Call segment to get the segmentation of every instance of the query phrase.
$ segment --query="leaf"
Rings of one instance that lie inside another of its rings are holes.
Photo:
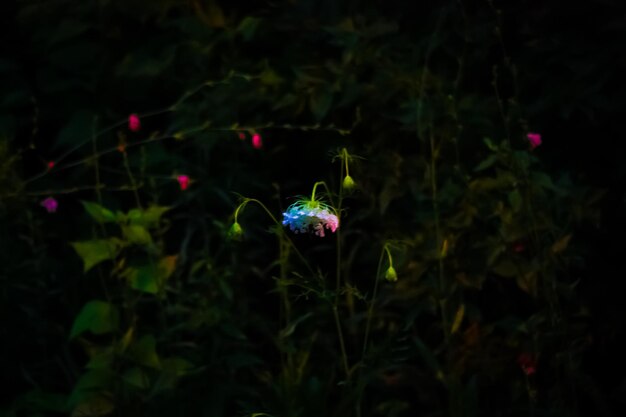
[[[512,260],[505,259],[495,265],[492,269],[493,272],[503,277],[513,277],[518,275],[519,270],[516,264]]]
[[[441,367],[435,355],[431,349],[423,343],[419,337],[413,337],[413,341],[427,366],[432,370],[438,380],[443,381],[444,377],[442,372]]]
[[[522,199],[521,195],[518,190],[512,190],[508,195],[508,199],[511,206],[515,212],[518,212],[521,207],[522,203]]]
[[[287,327],[283,329],[279,332],[279,336],[281,339],[286,338],[292,335],[294,332],[297,326],[302,322],[306,320],[314,314],[310,312],[308,313],[303,315],[292,321]]]
[[[531,271],[523,275],[522,274],[518,275],[516,280],[518,287],[529,294],[533,296],[537,296],[537,275],[535,271]]]
[[[333,96],[332,92],[327,89],[323,88],[318,88],[310,95],[309,100],[309,105],[310,109],[317,121],[324,119],[329,110],[333,100]]]
[[[96,222],[100,223],[104,223],[115,222],[117,218],[115,214],[111,211],[98,204],[93,202],[81,201],[85,209],[88,213]]]
[[[129,355],[139,364],[150,367],[159,369],[161,367],[161,363],[156,351],[156,338],[152,335],[146,335],[131,345],[129,349]]]
[[[455,316],[453,324],[451,328],[451,334],[454,334],[459,329],[465,314],[465,305],[461,304],[458,308],[456,313]]]
[[[177,255],[163,257],[157,264],[153,264],[137,267],[127,267],[122,274],[122,276],[128,279],[132,288],[145,292],[153,294],[157,294],[163,286],[165,282],[171,275],[175,269],[177,259]]]
[[[155,205],[143,210],[139,209],[133,209],[128,212],[127,217],[130,223],[129,224],[142,226],[146,228],[151,228],[158,227],[161,218],[164,213],[172,208],[165,206],[157,206]]]
[[[85,110],[79,110],[73,114],[70,120],[63,128],[59,134],[56,142],[56,146],[60,146],[73,145],[84,140],[89,138],[92,134],[94,119],[94,114]]]
[[[95,334],[103,334],[113,332],[118,328],[119,320],[119,314],[115,306],[106,302],[98,300],[92,300],[86,304],[76,318],[71,329],[70,340],[86,331],[90,331]]]
[[[255,17],[247,16],[241,21],[237,28],[237,32],[240,33],[244,41],[250,41],[253,37],[261,21],[261,19]]]
[[[476,172],[482,171],[489,168],[496,163],[498,159],[498,155],[496,155],[492,154],[482,161],[475,167],[473,171]]]
[[[98,394],[94,395],[90,395],[88,399],[76,405],[70,417],[93,417],[109,415],[115,408],[115,406],[111,398],[102,394]]]
[[[124,373],[122,379],[128,384],[141,389],[145,389],[149,388],[150,380],[147,374],[143,370],[138,367],[133,367]]]
[[[117,255],[121,245],[119,239],[112,238],[110,239],[99,239],[87,241],[73,242],[71,244],[82,259],[84,264],[84,272],[86,272],[99,263],[106,260],[113,260]]]
[[[162,360],[162,368],[163,372],[167,372],[178,377],[182,376],[186,374],[194,367],[192,363],[182,358],[178,357],[173,357]]]
[[[49,392],[42,391],[38,389],[34,389],[34,390],[27,392],[16,400],[17,407],[21,409],[24,408],[30,411],[49,412],[67,414],[68,410],[66,405],[67,397],[66,395],[57,394]]]
[[[561,252],[565,250],[567,248],[572,237],[572,234],[567,234],[569,235],[564,236],[554,243],[551,248],[552,253],[556,254]]]
[[[152,238],[150,234],[145,227],[135,224],[130,224],[132,225],[122,227],[123,234],[129,242],[134,244],[147,246],[152,244]]]

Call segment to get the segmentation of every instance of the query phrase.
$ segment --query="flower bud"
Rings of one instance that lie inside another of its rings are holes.
[[[394,267],[390,265],[385,274],[385,279],[390,282],[396,282],[398,278],[397,279],[397,274]]]
[[[343,181],[343,188],[346,190],[351,190],[355,188],[357,186],[356,185],[354,181],[350,175],[346,175]]]
[[[234,240],[238,240],[242,238],[243,234],[243,230],[239,223],[238,222],[234,222],[231,227],[228,234],[229,237]]]

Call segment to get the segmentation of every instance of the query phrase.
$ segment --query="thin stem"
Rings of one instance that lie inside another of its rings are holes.
[[[379,284],[379,280],[381,273],[382,263],[384,256],[386,250],[389,257],[389,250],[388,252],[387,244],[385,244],[382,251],[380,255],[376,272],[375,279],[374,287],[371,301],[368,309],[365,333],[362,352],[362,359],[364,361],[367,349],[367,344],[369,336],[371,325],[371,321],[373,316],[374,306],[378,291]]]
[[[133,174],[132,173],[128,160],[127,152],[124,151],[123,153],[122,151],[123,157],[124,166],[127,172],[132,188],[136,202],[137,206],[141,209],[143,208],[141,202],[138,191],[138,187]]]
[[[340,298],[341,280],[341,228],[337,228],[336,247],[336,279],[335,298],[333,306],[333,311],[339,339],[343,365],[346,375],[346,379],[350,380],[350,374],[346,349],[341,324],[338,313],[339,303]],[[342,181],[340,181],[337,213],[338,223],[341,224],[341,211],[343,199],[343,188]],[[330,199],[330,193],[325,182],[322,181],[321,183],[326,189]],[[340,177],[343,176],[343,165],[341,169]]]
[[[347,356],[344,339],[339,317],[338,313],[338,309],[336,305],[333,305],[333,310],[334,318],[337,329],[342,357],[342,361],[347,380],[351,379],[350,378],[350,373]]]

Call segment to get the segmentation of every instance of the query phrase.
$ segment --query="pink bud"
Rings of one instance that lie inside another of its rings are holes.
[[[185,190],[189,187],[190,183],[190,179],[189,176],[185,175],[180,175],[176,177],[176,178],[179,184],[181,190]]]
[[[238,138],[241,140],[245,140],[246,136],[244,132],[238,132]]]
[[[537,133],[528,133],[527,135],[527,139],[529,140],[531,147],[531,149],[534,149],[539,146],[542,142],[541,135]]]
[[[537,370],[537,362],[535,358],[530,354],[525,352],[518,355],[517,361],[521,368],[524,373],[529,376],[535,374]]]
[[[128,122],[128,126],[130,131],[136,132],[140,130],[141,126],[140,120],[138,115],[134,113],[130,115],[129,114]]]
[[[58,207],[58,202],[52,197],[48,197],[40,203],[41,206],[45,208],[48,212],[49,213],[55,213]]]
[[[261,149],[263,145],[261,136],[257,133],[254,133],[252,137],[252,146],[256,149]]]
[[[54,168],[55,164],[55,162],[53,161],[49,161],[47,164],[47,169],[50,170]]]

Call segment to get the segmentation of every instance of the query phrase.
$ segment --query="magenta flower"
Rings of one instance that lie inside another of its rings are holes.
[[[130,131],[136,132],[140,130],[141,126],[140,120],[138,115],[134,113],[129,115],[128,122],[128,126]]]
[[[531,146],[531,150],[534,149],[540,145],[541,145],[542,141],[541,136],[539,133],[528,133],[527,136],[528,141],[529,141]]]
[[[58,202],[52,197],[48,197],[40,203],[41,206],[45,208],[48,212],[49,213],[55,213],[57,210],[58,206]]]
[[[178,175],[176,178],[179,184],[181,190],[185,190],[189,187],[190,183],[190,180],[189,176],[185,175]]]
[[[517,360],[520,367],[524,373],[528,376],[535,374],[537,370],[537,362],[536,358],[532,355],[526,352],[519,354]]]
[[[244,132],[238,132],[238,138],[241,140],[245,140],[246,136]]]
[[[252,137],[252,146],[256,149],[261,149],[263,145],[261,135],[257,133],[254,133]]]

